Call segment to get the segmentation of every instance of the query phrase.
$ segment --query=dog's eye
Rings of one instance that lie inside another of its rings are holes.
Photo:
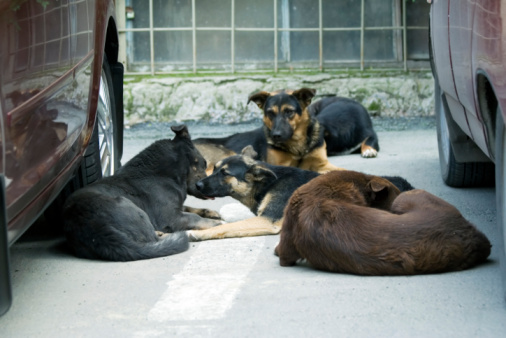
[[[294,117],[295,113],[295,111],[293,110],[286,110],[285,113],[286,116],[291,119],[292,118]]]
[[[276,114],[275,113],[272,109],[269,109],[265,111],[265,112],[268,118],[269,117],[271,119],[275,117]]]

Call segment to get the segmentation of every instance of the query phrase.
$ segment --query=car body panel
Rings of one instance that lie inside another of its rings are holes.
[[[448,27],[449,15],[449,0],[438,0],[438,10],[432,12],[431,26],[431,31],[436,31],[439,33],[433,36],[432,43],[432,47],[433,53],[438,55],[438,59],[434,59],[434,65],[437,70],[438,78],[441,87],[446,96],[448,105],[450,106],[452,111],[459,111],[459,113],[455,119],[455,121],[466,134],[470,133],[464,108],[461,104],[458,103],[458,97],[455,85],[452,63],[449,46],[449,31]]]
[[[506,53],[503,48],[505,39],[503,17],[506,10],[505,6],[501,6],[501,1],[488,0],[478,1],[443,0],[433,0],[431,15],[431,31],[438,33],[431,35],[432,48],[434,57],[434,64],[440,85],[447,101],[451,116],[464,133],[468,135],[487,156],[493,159],[492,149],[493,137],[483,122],[488,118],[481,113],[477,83],[478,76],[485,76],[492,86],[504,116],[506,109],[506,92],[505,88],[506,74]]]
[[[81,160],[84,150],[90,139],[95,121],[104,47],[109,19],[114,17],[114,2],[97,0],[72,1],[66,0],[43,2],[31,0],[25,2],[5,1],[0,4],[0,100],[2,128],[0,166],[1,174],[5,175],[6,205],[9,243],[13,243],[44,210],[72,177]]]
[[[506,170],[504,158],[506,109],[506,1],[488,0],[432,0],[430,33],[432,53],[431,57],[437,93],[441,90],[443,96],[436,98],[436,109],[437,121],[445,125],[438,129],[438,142],[442,175],[444,182],[452,186],[465,186],[490,182],[491,171],[495,170],[497,222],[500,236],[499,259],[504,288],[504,296],[506,300],[506,225],[504,217],[505,182]],[[451,146],[453,152],[451,156],[445,150]],[[449,130],[449,135],[443,136],[442,130]],[[483,162],[494,161],[495,167]]]

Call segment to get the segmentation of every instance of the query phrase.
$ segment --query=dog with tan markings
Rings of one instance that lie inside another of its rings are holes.
[[[342,169],[328,162],[325,135],[333,139],[333,145],[345,141],[349,143],[346,137],[340,134],[335,138],[336,132],[341,133],[343,128],[348,128],[350,124],[341,127],[339,131],[330,123],[327,132],[316,117],[332,122],[332,107],[343,107],[338,105],[318,104],[312,110],[315,114],[310,114],[308,109],[317,90],[306,88],[302,88],[297,90],[280,90],[272,92],[261,91],[250,96],[248,102],[255,102],[264,113],[263,120],[263,126],[248,132],[235,134],[224,138],[201,138],[194,141],[196,146],[206,159],[211,171],[217,160],[222,159],[231,151],[239,155],[244,147],[251,145],[257,154],[256,159],[274,165],[290,166],[321,173]],[[339,146],[348,150],[356,146],[345,144]],[[344,131],[346,135],[353,134],[356,127],[351,131]],[[334,116],[339,117],[338,112]]]
[[[212,174],[196,183],[197,190],[203,195],[209,198],[231,196],[249,208],[257,216],[246,220],[219,225],[215,227],[203,230],[190,230],[186,232],[192,241],[198,241],[215,239],[279,234],[283,220],[283,211],[293,192],[302,185],[319,176],[318,173],[293,167],[277,166],[254,160],[257,155],[251,146],[247,146],[240,155],[231,156],[217,163]],[[394,182],[401,190],[408,190],[413,188],[407,181],[399,177],[389,177],[385,179],[374,176],[366,175],[370,181],[381,180],[389,183]],[[371,184],[371,194],[378,193],[375,186]]]

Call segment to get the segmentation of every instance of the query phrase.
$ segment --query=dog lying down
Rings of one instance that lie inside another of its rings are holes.
[[[250,209],[256,216],[251,218],[221,225],[203,230],[191,230],[187,232],[191,241],[198,241],[214,239],[278,234],[281,228],[284,209],[293,192],[302,185],[319,176],[316,172],[304,170],[295,167],[277,166],[254,160],[256,153],[250,145],[243,149],[242,154],[228,157],[217,163],[212,174],[196,183],[197,187],[201,194],[210,197],[220,197],[231,196]],[[413,188],[407,181],[399,177],[387,177],[402,190],[408,190]],[[379,177],[361,174],[373,181]],[[380,179],[386,182],[391,183],[385,179]]]
[[[363,174],[352,172],[336,172],[323,175],[300,187],[292,196],[285,211],[280,240],[276,250],[281,266],[292,266],[301,258],[305,259],[314,267],[321,270],[362,275],[407,275],[444,272],[467,269],[485,261],[490,253],[491,244],[484,234],[478,230],[464,218],[456,208],[439,198],[423,190],[413,190],[401,193],[389,182],[373,182],[373,190],[382,189],[371,194]]]
[[[128,261],[167,256],[184,251],[189,247],[188,238],[184,230],[193,229],[205,229],[222,223],[221,221],[202,217],[220,218],[217,213],[206,209],[184,208],[183,203],[188,193],[198,198],[206,198],[195,187],[195,183],[205,176],[206,162],[193,145],[186,126],[172,126],[172,131],[176,133],[175,138],[156,141],[133,158],[113,175],[81,189],[72,194],[66,202],[63,209],[64,231],[70,246],[78,257],[118,261]]]

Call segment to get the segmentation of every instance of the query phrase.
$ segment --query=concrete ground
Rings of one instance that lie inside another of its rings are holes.
[[[401,175],[416,187],[425,189],[455,205],[463,215],[485,233],[494,245],[488,263],[466,271],[431,275],[400,277],[369,277],[321,272],[304,265],[287,268],[281,267],[272,252],[280,236],[219,240],[191,244],[188,251],[171,257],[126,263],[91,261],[76,258],[69,253],[61,236],[26,235],[11,248],[14,295],[14,302],[10,311],[0,319],[0,337],[157,337],[162,336],[203,337],[503,337],[506,332],[506,309],[500,277],[494,188],[455,189],[444,186],[439,173],[436,134],[434,129],[379,132],[381,150],[377,159],[362,159],[358,154],[331,158],[331,162],[339,166],[378,175]],[[190,198],[187,204],[219,210],[236,201],[228,198],[205,201]],[[125,158],[129,158],[153,140],[147,138],[137,139],[128,135],[125,145]]]

